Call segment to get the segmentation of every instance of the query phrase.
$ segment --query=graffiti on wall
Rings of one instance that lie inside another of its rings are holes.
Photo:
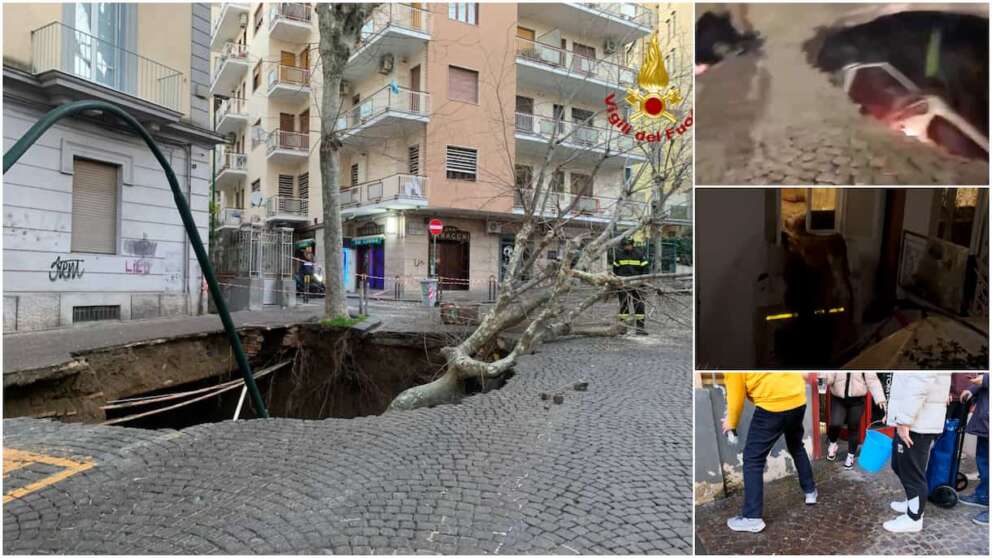
[[[140,275],[148,275],[151,271],[151,261],[142,259],[138,259],[136,260],[125,260],[125,272],[129,274]]]
[[[50,267],[49,276],[50,281],[54,282],[58,280],[72,280],[81,278],[85,271],[83,267],[84,260],[79,258],[71,258],[63,259],[59,255],[52,263]]]
[[[131,239],[124,241],[124,253],[144,258],[155,256],[157,251],[157,242],[147,240],[147,234],[145,234],[142,239],[135,240]]]

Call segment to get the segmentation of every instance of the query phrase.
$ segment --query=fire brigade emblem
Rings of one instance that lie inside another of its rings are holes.
[[[643,62],[638,74],[638,88],[628,88],[626,100],[628,104],[633,110],[630,116],[630,122],[636,122],[643,118],[654,120],[663,118],[673,123],[677,122],[676,116],[668,109],[682,103],[683,97],[680,91],[674,87],[669,87],[669,76],[662,57],[657,34],[651,37],[645,52]]]

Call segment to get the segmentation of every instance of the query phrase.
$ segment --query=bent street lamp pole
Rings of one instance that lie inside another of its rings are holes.
[[[34,143],[40,138],[43,133],[60,119],[86,111],[101,111],[113,114],[125,122],[143,139],[162,167],[165,173],[186,232],[189,237],[202,272],[207,282],[246,386],[252,398],[253,403],[260,417],[268,419],[268,413],[256,383],[250,366],[218,284],[215,274],[196,227],[189,206],[180,189],[176,175],[164,155],[146,129],[132,116],[113,104],[101,101],[76,101],[53,109],[34,125],[4,154],[3,163],[4,175]]]

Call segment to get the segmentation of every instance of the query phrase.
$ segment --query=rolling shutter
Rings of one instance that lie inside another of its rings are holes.
[[[478,72],[453,66],[449,66],[449,99],[474,103],[478,103],[479,98],[478,91]]]
[[[420,152],[419,145],[408,146],[408,172],[412,175],[420,175]]]
[[[74,159],[73,170],[71,252],[82,252],[115,254],[116,250],[118,203],[118,166],[81,159]]]
[[[289,198],[295,197],[294,194],[294,181],[292,175],[280,175],[278,177],[278,189],[280,197]]]
[[[477,178],[477,150],[475,149],[451,146],[447,146],[446,151],[446,165],[447,177],[450,178],[475,181]]]
[[[303,173],[298,176],[298,180],[299,196],[301,199],[308,200],[309,198],[309,173]]]

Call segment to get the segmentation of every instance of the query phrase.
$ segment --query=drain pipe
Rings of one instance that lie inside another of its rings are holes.
[[[191,300],[190,277],[189,255],[190,243],[188,235],[184,240],[183,261],[184,279],[183,283],[185,296],[187,303],[187,314],[191,314],[193,305]],[[184,145],[186,153],[186,197],[187,203],[191,203],[192,188],[191,184],[192,174],[192,144],[188,143]],[[209,231],[208,233],[208,243],[209,241]],[[208,212],[209,210],[209,202],[208,204]]]

